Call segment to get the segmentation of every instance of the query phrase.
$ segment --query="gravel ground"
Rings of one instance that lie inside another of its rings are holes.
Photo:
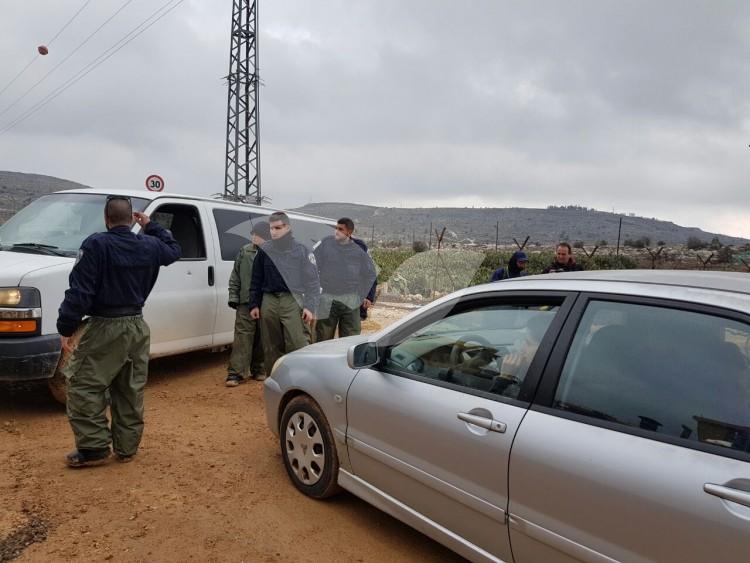
[[[369,561],[461,561],[454,553],[347,493],[326,501],[314,501],[296,492],[286,476],[276,440],[266,427],[260,383],[251,382],[230,390],[223,386],[228,353],[213,354],[205,352],[154,360],[146,393],[146,429],[141,451],[133,462],[72,471],[64,466],[63,457],[74,446],[63,408],[47,397],[46,388],[0,389],[0,560],[35,561]],[[408,310],[379,305],[363,328],[372,331],[401,317]]]

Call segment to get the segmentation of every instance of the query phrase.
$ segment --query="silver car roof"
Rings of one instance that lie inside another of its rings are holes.
[[[728,308],[744,312],[750,312],[750,274],[734,272],[720,272],[677,270],[601,270],[597,271],[575,272],[529,276],[496,282],[468,288],[461,291],[466,295],[500,291],[569,291],[618,294],[676,300]]]

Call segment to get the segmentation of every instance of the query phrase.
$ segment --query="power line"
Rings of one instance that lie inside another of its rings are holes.
[[[185,1],[179,0],[172,6],[168,7],[174,0],[169,0],[104,52],[82,68],[71,78],[42,99],[20,116],[0,129],[0,136],[27,119],[99,66],[136,38]]]
[[[118,9],[88,36],[64,58],[49,71],[39,80],[28,89],[12,103],[0,112],[1,117],[22,100],[41,83],[63,64],[68,60],[104,27],[128,6],[134,0],[126,0]]]
[[[32,65],[36,61],[40,54],[36,54],[31,60],[8,84],[0,91],[0,96]]]
[[[76,18],[86,7],[92,0],[86,0],[84,3],[73,15],[62,27],[47,43],[48,46],[52,44],[63,32]]]
[[[84,3],[51,39],[47,43],[47,45],[51,45],[64,31],[75,19],[92,0],[86,0]],[[32,60],[0,91],[0,96],[35,62],[39,56],[39,53],[32,58]]]

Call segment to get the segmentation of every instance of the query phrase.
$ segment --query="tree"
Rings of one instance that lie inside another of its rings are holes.
[[[690,236],[687,240],[686,245],[688,249],[693,250],[698,250],[706,248],[707,244],[703,240],[698,237],[694,236]]]

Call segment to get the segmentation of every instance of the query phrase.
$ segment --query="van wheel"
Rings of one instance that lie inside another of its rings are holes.
[[[49,391],[55,400],[64,405],[67,403],[67,381],[62,372],[62,370],[69,360],[71,354],[63,350],[61,353],[57,366],[53,375],[47,382]],[[86,320],[78,328],[71,337],[70,341],[74,347],[77,346],[84,331]]]
[[[334,495],[340,491],[337,481],[339,466],[339,462],[335,444],[330,427],[322,411],[315,401],[308,396],[297,396],[287,405],[282,415],[279,434],[283,460],[287,472],[294,485],[299,491],[312,498],[323,499]]]

